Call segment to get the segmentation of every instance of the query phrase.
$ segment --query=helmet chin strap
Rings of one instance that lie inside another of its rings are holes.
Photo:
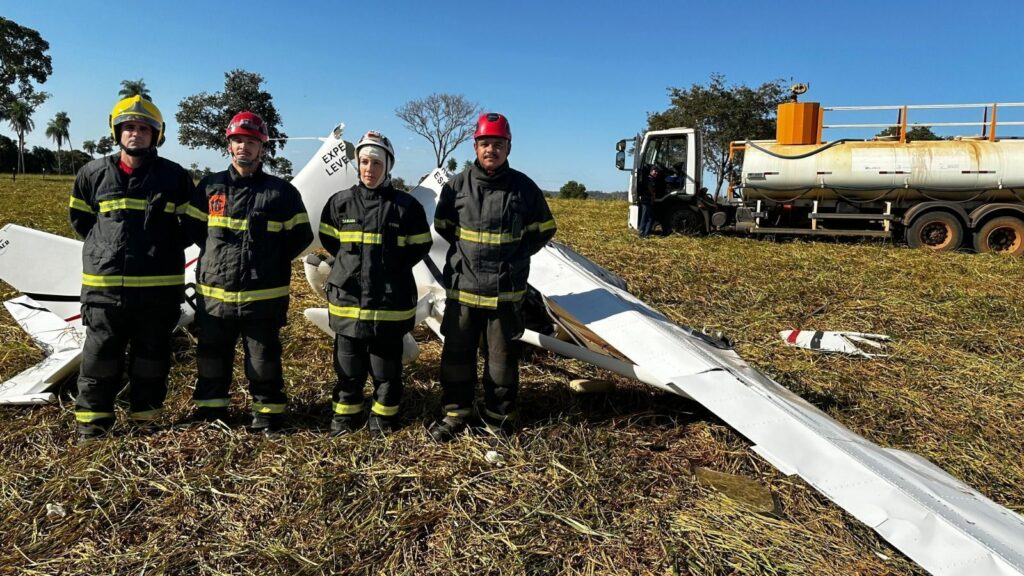
[[[121,145],[121,149],[128,155],[136,158],[148,156],[152,154],[156,150],[152,147],[148,148],[128,148]]]

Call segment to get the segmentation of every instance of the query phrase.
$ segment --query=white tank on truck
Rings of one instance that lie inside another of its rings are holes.
[[[1024,256],[1024,140],[997,136],[998,131],[1024,122],[996,122],[997,110],[1024,107],[1023,103],[943,105],[847,107],[822,108],[817,102],[795,102],[796,89],[793,101],[778,106],[776,140],[733,142],[732,151],[743,154],[739,180],[722,199],[710,197],[703,185],[700,133],[692,129],[678,128],[649,132],[633,139],[633,167],[624,167],[628,139],[618,142],[617,167],[631,171],[629,191],[631,227],[638,227],[639,205],[651,197],[652,214],[664,233],[676,232],[701,234],[715,231],[773,235],[852,236],[904,239],[909,245],[947,251],[969,246],[978,251]],[[982,109],[983,121],[934,123],[929,126],[981,126],[981,135],[954,137],[945,140],[907,141],[908,130],[925,124],[908,122],[909,111],[923,109]],[[899,115],[895,124],[824,124],[825,111],[895,110]],[[821,138],[823,128],[883,128],[891,126],[893,135],[866,140],[841,139],[827,142]]]

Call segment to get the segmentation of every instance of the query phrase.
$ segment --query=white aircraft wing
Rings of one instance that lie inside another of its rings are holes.
[[[69,322],[54,314],[26,295],[5,301],[4,305],[15,320],[47,355],[42,361],[0,384],[0,404],[40,404],[55,401],[55,396],[50,390],[76,371],[80,362],[81,347],[84,342],[84,329],[79,318]]]
[[[565,246],[553,242],[533,257],[529,282],[542,296],[549,314],[587,348],[527,331],[522,340],[562,354],[583,359],[699,402],[755,444],[752,449],[785,474],[796,474],[871,528],[930,573],[949,576],[1024,575],[1024,518],[1001,506],[917,455],[878,446],[849,430],[789,390],[749,366],[729,345],[686,327],[679,326],[626,291],[622,280]],[[426,323],[437,333],[444,295],[439,282],[448,244],[435,233],[432,251],[414,270],[421,296],[431,295],[435,306]],[[445,171],[435,169],[412,193],[423,205],[431,221],[441,185],[448,179]]]
[[[82,269],[81,252],[83,242],[8,223],[0,231],[0,279],[17,289],[23,295],[3,303],[12,316],[47,355],[40,363],[22,372],[0,385],[0,404],[32,404],[52,402],[56,398],[49,390],[78,370],[81,360],[81,347],[84,342],[84,329],[81,324],[80,303]],[[182,312],[178,326],[188,325],[194,318],[195,266],[199,251],[198,246],[190,246],[185,252],[186,302],[182,304]]]

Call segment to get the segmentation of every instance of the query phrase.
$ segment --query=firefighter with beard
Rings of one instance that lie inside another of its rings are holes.
[[[231,380],[236,344],[241,336],[246,373],[252,398],[252,431],[275,434],[282,428],[287,401],[282,372],[280,330],[286,323],[292,267],[291,263],[314,239],[299,191],[287,181],[263,171],[261,157],[269,137],[264,119],[251,112],[240,112],[232,118],[225,132],[231,163],[227,170],[207,176],[199,183],[187,213],[190,234],[201,249],[197,272],[198,376],[193,398],[197,408],[193,419],[204,421],[227,421]]]
[[[165,126],[157,106],[139,95],[120,100],[109,115],[109,128],[120,149],[117,154],[91,161],[78,171],[70,200],[70,223],[83,240],[82,320],[86,330],[75,409],[79,441],[88,441],[106,435],[115,421],[114,400],[121,387],[126,348],[128,353],[130,421],[143,429],[153,429],[161,413],[166,394],[171,350],[171,334],[179,319],[184,295],[184,248],[190,244],[180,221],[193,190],[192,178],[180,165],[158,156],[156,150],[163,141]]]
[[[334,195],[323,208],[319,236],[324,248],[335,257],[326,287],[329,303],[330,327],[335,332],[334,359],[337,382],[333,392],[331,434],[337,436],[353,432],[362,425],[364,407],[363,390],[369,373],[374,389],[367,427],[373,435],[387,435],[396,429],[403,390],[402,359],[402,339],[414,326],[418,290],[411,270],[428,252],[432,243],[430,228],[422,206],[413,196],[392,187],[390,175],[395,159],[393,147],[385,136],[371,130],[362,137],[356,147],[360,183]]]
[[[520,343],[516,340],[524,331],[522,304],[526,291],[531,256],[540,250],[555,234],[556,226],[542,192],[528,176],[509,167],[507,159],[511,149],[511,133],[508,121],[502,114],[486,113],[479,117],[474,136],[475,163],[452,178],[442,189],[435,213],[434,228],[450,244],[443,273],[446,301],[441,331],[445,337],[441,360],[442,405],[446,414],[429,427],[428,436],[437,441],[450,441],[464,430],[472,413],[477,377],[477,349],[482,344],[484,358],[482,423],[492,432],[509,433],[513,428],[516,417],[515,408],[519,384]]]

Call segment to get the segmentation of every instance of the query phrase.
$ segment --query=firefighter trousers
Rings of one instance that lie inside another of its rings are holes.
[[[244,354],[245,373],[249,383],[249,391],[253,399],[253,413],[282,414],[286,410],[287,398],[285,394],[281,359],[282,349],[280,340],[281,320],[275,319],[219,318],[199,310],[196,316],[198,328],[197,361],[198,376],[193,397],[194,402],[198,407],[225,408],[229,407],[229,394],[237,340],[241,337]]]
[[[128,355],[130,418],[137,421],[154,421],[161,413],[167,390],[167,381],[170,365],[172,332],[181,314],[180,306],[174,303],[156,308],[105,306],[82,304],[82,319],[86,329],[86,339],[83,349],[76,402],[76,420],[81,423],[97,425],[108,429],[114,423],[114,406],[115,398],[121,388],[126,348]]]
[[[361,413],[363,402],[363,391],[368,374],[372,377],[374,392],[371,411],[379,416],[390,417],[397,415],[404,388],[402,377],[402,336],[389,336],[365,339],[336,335],[334,346],[334,364],[337,380],[332,396],[334,413],[340,415],[353,415]]]
[[[444,313],[441,330],[445,338],[441,359],[440,381],[442,388],[442,403],[447,414],[465,418],[471,414],[477,379],[477,360],[478,346],[482,346],[484,358],[483,382],[485,415],[495,419],[514,417],[515,404],[519,386],[520,342],[515,339],[522,335],[524,327],[521,308],[518,304],[502,304],[496,309],[474,308],[449,300]]]

